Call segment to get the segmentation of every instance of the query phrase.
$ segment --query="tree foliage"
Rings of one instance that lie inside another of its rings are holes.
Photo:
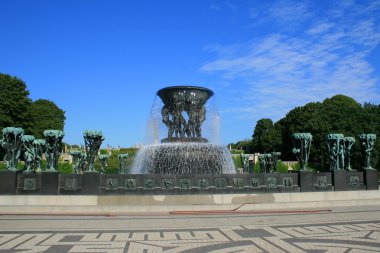
[[[277,122],[273,124],[270,119],[262,119],[258,121],[254,131],[252,142],[252,150],[260,153],[269,152],[273,150],[281,151],[283,160],[294,160],[295,158],[291,151],[293,147],[292,138],[292,134],[296,132],[310,132],[313,136],[313,138],[309,164],[318,170],[323,171],[327,170],[329,163],[326,142],[326,135],[329,133],[341,133],[347,136],[351,136],[356,138],[356,144],[352,147],[351,158],[353,168],[360,169],[362,165],[362,160],[361,149],[358,136],[362,133],[376,133],[379,140],[380,134],[380,105],[365,104],[361,105],[351,98],[343,95],[336,95],[323,101],[322,103],[318,102],[309,103],[303,106],[295,108],[288,112],[286,116]],[[379,142],[378,140],[373,153],[373,165],[378,167],[380,150]]]
[[[61,109],[54,103],[51,101],[43,99],[38,99],[31,104],[31,116],[33,124],[32,134],[37,138],[43,138],[43,131],[47,129],[63,130],[64,126],[65,118],[65,112]]]
[[[273,125],[273,121],[270,119],[260,119],[257,123],[252,136],[253,138],[252,144],[252,148],[251,148],[253,152],[263,153],[270,152],[274,151],[280,144],[280,138],[279,140],[280,134],[279,129]]]
[[[29,97],[29,92],[27,89],[26,85],[22,80],[12,76],[5,74],[0,74],[0,129],[11,126],[17,127],[21,127],[25,130],[30,131],[32,127],[32,123],[29,121],[30,117],[30,109],[32,101]]]
[[[0,74],[0,130],[10,126],[23,128],[26,134],[32,134],[37,138],[43,138],[43,131],[47,129],[52,129],[63,130],[65,118],[64,113],[60,108],[51,101],[43,99],[40,99],[33,102],[29,97],[29,92],[25,83],[21,79],[5,74]]]

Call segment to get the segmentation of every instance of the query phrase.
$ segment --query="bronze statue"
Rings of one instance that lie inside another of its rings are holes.
[[[35,158],[36,172],[42,172],[42,157],[44,152],[45,154],[46,148],[46,143],[44,139],[35,139],[33,142],[34,149],[35,153]]]
[[[361,142],[362,150],[362,152],[365,158],[364,161],[364,169],[374,170],[371,165],[371,153],[373,149],[376,139],[376,134],[361,134],[359,137]]]
[[[85,132],[84,130],[85,149],[86,153],[87,170],[91,172],[95,172],[94,165],[95,158],[97,155],[100,148],[101,144],[105,138],[104,139],[103,135],[101,131],[86,130]]]
[[[56,171],[58,160],[60,153],[61,143],[64,136],[64,132],[60,130],[45,130],[44,133],[46,144],[46,150],[45,154],[47,162],[47,166],[46,171]]]
[[[124,174],[125,173],[127,169],[126,162],[128,158],[128,153],[124,154],[120,154],[118,155],[119,165],[119,172],[120,174]]]
[[[310,152],[312,139],[312,135],[309,133],[295,133],[292,135],[293,139],[293,145],[294,143],[293,153],[295,154],[300,165],[300,170],[302,171],[306,171],[308,159],[309,159]]]
[[[86,164],[86,155],[80,151],[78,150],[74,150],[70,151],[70,154],[73,158],[73,172],[76,173],[81,173],[85,170]]]
[[[343,134],[338,134],[330,133],[332,134],[327,134],[326,139],[327,137],[327,145],[329,154],[330,162],[330,171],[339,170],[343,170],[345,166],[344,165],[345,158],[344,157],[344,138]]]
[[[16,171],[16,168],[17,162],[21,154],[21,150],[22,146],[21,139],[25,131],[21,128],[11,127],[7,127],[2,130],[3,137],[1,141],[0,142],[2,146],[6,151],[6,153],[3,160],[4,160],[7,169],[11,171]]]
[[[162,121],[168,129],[168,134],[167,138],[163,139],[162,142],[207,142],[207,140],[202,137],[202,125],[206,119],[206,111],[205,104],[209,98],[213,95],[212,91],[206,88],[190,86],[175,86],[171,87],[163,88],[156,93],[162,100],[164,104],[161,110]]]
[[[110,155],[105,154],[101,154],[100,156],[99,154],[100,167],[101,165],[100,169],[101,173],[105,173],[106,172],[105,169],[108,165],[107,163],[109,156]]]
[[[23,135],[21,139],[24,154],[25,168],[24,172],[28,173],[31,172],[35,172],[35,162],[36,158],[35,151],[33,143],[34,143],[35,137],[32,135]]]
[[[343,138],[344,150],[344,155],[345,161],[344,165],[345,165],[344,169],[347,171],[353,171],[353,169],[351,167],[351,161],[350,159],[351,149],[353,145],[356,141],[354,137],[345,137]]]

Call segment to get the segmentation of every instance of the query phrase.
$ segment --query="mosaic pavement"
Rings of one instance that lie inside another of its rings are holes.
[[[376,221],[363,221],[332,223],[262,226],[264,225],[231,226],[216,228],[183,229],[139,230],[109,231],[105,232],[83,231],[69,232],[65,231],[43,232],[0,232],[0,252],[56,252],[110,252],[114,253],[131,252],[141,252],[145,253],[156,252],[184,252],[188,253],[199,252],[227,253],[258,252],[289,252],[293,253],[310,252],[316,253],[329,252],[349,253],[368,252],[380,252],[380,220]]]

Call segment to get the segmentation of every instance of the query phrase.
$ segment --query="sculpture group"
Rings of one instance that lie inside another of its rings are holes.
[[[45,130],[44,133],[45,139],[37,139],[32,135],[25,135],[23,128],[11,127],[7,127],[2,130],[2,139],[0,140],[1,146],[7,151],[3,159],[6,165],[6,169],[12,171],[16,171],[18,167],[16,167],[18,160],[23,160],[25,164],[24,169],[24,173],[38,172],[36,173],[42,172],[42,161],[44,156],[46,160],[46,167],[44,171],[49,172],[57,172],[58,160],[61,153],[62,140],[64,136],[64,132],[60,130]],[[94,167],[95,159],[98,158],[100,163],[100,172],[105,173],[109,156],[105,154],[98,155],[100,147],[104,139],[102,132],[98,131],[86,130],[84,133],[85,147],[85,151],[75,150],[70,151],[70,154],[73,158],[73,173],[81,173],[85,171],[92,172],[96,172]],[[124,173],[126,170],[125,162],[128,157],[128,154],[119,154],[119,160],[121,160],[119,173]]]
[[[282,153],[279,152],[271,152],[273,153],[261,154],[259,156],[259,161],[261,173],[270,173],[277,172],[277,162]]]
[[[336,171],[340,170],[351,171],[355,171],[351,167],[350,155],[352,146],[354,145],[356,141],[354,137],[346,137],[342,134],[336,133],[332,133],[326,135],[326,144],[328,149],[328,153],[330,162],[330,171]],[[312,139],[312,135],[309,133],[296,133],[292,135],[294,145],[293,152],[296,156],[300,164],[300,171],[307,171],[307,165],[310,154],[311,145]],[[361,142],[361,146],[364,159],[363,165],[363,169],[367,169],[374,170],[371,166],[371,153],[373,149],[376,139],[376,134],[361,134],[359,137]]]
[[[168,87],[160,90],[156,93],[162,100],[164,104],[161,109],[161,113],[162,121],[168,129],[167,139],[162,142],[184,142],[188,140],[200,142],[207,142],[207,140],[202,138],[202,125],[206,118],[206,111],[205,104],[209,97],[213,95],[212,91],[205,88],[195,87],[186,87],[179,86],[175,87]]]
[[[59,130],[44,130],[45,139],[35,139],[33,135],[25,135],[23,128],[11,127],[7,127],[2,130],[2,138],[0,142],[6,153],[3,159],[8,170],[15,171],[18,160],[22,158],[25,163],[24,172],[41,172],[43,156],[46,158],[46,171],[56,172],[64,132]],[[97,157],[100,163],[100,172],[105,173],[109,156],[105,154],[98,155],[100,147],[104,139],[102,132],[98,131],[87,130],[84,132],[85,148],[85,152],[75,150],[69,151],[73,158],[73,173],[80,173],[86,171],[95,172],[94,163]],[[330,171],[336,171],[340,170],[353,171],[351,167],[350,158],[351,148],[356,142],[355,137],[346,137],[342,134],[336,133],[332,133],[326,135],[326,142],[330,164]],[[306,171],[311,149],[312,135],[309,133],[295,133],[292,135],[294,147],[293,151],[300,165],[300,171]],[[376,139],[376,134],[361,134],[359,137],[363,155],[363,169],[368,169],[373,170],[371,163],[371,155]],[[281,154],[277,152],[259,155],[259,160],[261,173],[271,173],[277,171],[277,162]],[[119,166],[119,173],[124,173],[127,171],[126,162],[128,158],[128,154],[118,154]],[[244,171],[248,171],[248,162],[249,156],[242,154],[241,157],[245,168]]]

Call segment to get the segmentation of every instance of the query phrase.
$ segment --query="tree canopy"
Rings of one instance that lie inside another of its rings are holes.
[[[29,92],[27,89],[26,85],[22,80],[12,76],[0,73],[0,129],[11,126],[24,128],[24,130],[31,130],[32,125],[29,120],[30,118],[30,109],[32,101],[29,97]]]
[[[273,124],[272,120],[268,119],[260,119],[256,125],[251,143],[250,151],[263,153],[275,150],[282,152],[282,160],[296,160],[291,151],[293,147],[292,138],[292,134],[296,132],[310,132],[313,136],[312,146],[309,163],[314,167],[322,171],[327,170],[329,163],[326,142],[326,135],[329,133],[339,133],[356,138],[356,143],[352,149],[351,156],[352,166],[357,169],[361,169],[362,161],[361,149],[358,136],[362,133],[376,133],[379,140],[380,134],[380,105],[373,105],[368,103],[361,105],[351,98],[343,95],[336,95],[323,101],[322,103],[318,102],[309,103],[303,106],[297,107],[288,112],[285,117]],[[379,141],[376,142],[372,157],[374,167],[380,165],[379,159],[380,149]]]
[[[32,134],[37,138],[43,138],[43,131],[47,129],[52,129],[63,130],[65,118],[64,111],[57,106],[54,102],[44,99],[40,99],[33,102],[29,97],[29,92],[25,83],[21,79],[5,74],[0,74],[0,130],[6,127],[12,126],[17,127],[22,127],[25,131],[26,134]]]
[[[273,124],[273,121],[270,119],[260,119],[257,123],[252,136],[253,137],[253,141],[252,145],[253,147],[252,151],[255,152],[264,153],[273,151],[278,147],[279,143],[279,139],[278,132]]]
[[[45,99],[38,99],[31,104],[31,114],[33,125],[32,134],[37,138],[43,138],[43,131],[47,129],[63,130],[64,126],[65,116],[65,112],[61,109],[53,102]]]

